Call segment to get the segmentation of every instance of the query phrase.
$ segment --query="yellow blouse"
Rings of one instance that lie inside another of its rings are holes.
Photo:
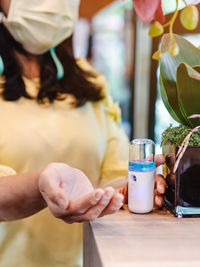
[[[120,113],[118,108],[113,102],[110,96],[105,79],[101,74],[93,81],[101,85],[105,95],[105,99],[96,103],[88,102],[83,106],[78,108],[74,106],[75,99],[70,94],[64,101],[56,101],[52,104],[40,105],[34,100],[23,98],[14,102],[5,101],[0,98],[0,122],[1,126],[0,139],[0,161],[2,165],[8,166],[15,170],[18,174],[42,167],[51,162],[64,162],[83,171],[90,179],[94,186],[110,184],[111,180],[121,179],[127,176],[128,162],[128,152],[129,142],[118,122],[120,118]],[[81,224],[68,225],[60,220],[54,218],[47,209],[27,219],[6,223],[0,223],[0,267],[74,267],[81,266],[82,226]],[[33,96],[37,94],[39,86],[38,80],[29,80],[24,78],[27,92]],[[78,62],[82,68],[86,69],[91,68],[85,61],[81,60]],[[1,77],[0,86],[3,82]]]

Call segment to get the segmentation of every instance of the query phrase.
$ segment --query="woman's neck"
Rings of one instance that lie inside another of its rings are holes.
[[[16,53],[16,57],[22,68],[22,72],[23,76],[24,76],[30,79],[39,78],[40,76],[40,67],[37,58],[33,56],[27,57],[25,55],[19,54],[17,51]]]
[[[6,16],[7,16],[10,5],[10,1],[12,0],[0,0],[0,8]]]

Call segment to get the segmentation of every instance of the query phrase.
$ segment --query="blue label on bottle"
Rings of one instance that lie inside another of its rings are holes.
[[[140,172],[150,172],[155,170],[156,169],[156,165],[155,162],[143,161],[132,161],[134,162],[129,162],[129,171]]]

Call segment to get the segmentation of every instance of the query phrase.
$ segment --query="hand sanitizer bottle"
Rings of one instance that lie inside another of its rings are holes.
[[[153,141],[148,139],[136,139],[131,142],[130,147],[129,161],[128,184],[128,204],[129,210],[135,213],[148,213],[152,211],[154,202],[154,193],[155,173],[156,167],[154,159],[155,153],[155,145]]]

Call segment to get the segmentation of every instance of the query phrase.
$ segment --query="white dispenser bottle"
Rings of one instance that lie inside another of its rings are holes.
[[[147,213],[153,210],[154,197],[154,193],[155,173],[156,167],[154,159],[155,153],[155,145],[153,141],[148,139],[136,139],[131,142],[130,147],[129,161],[128,184],[128,204],[129,210],[135,213]]]

